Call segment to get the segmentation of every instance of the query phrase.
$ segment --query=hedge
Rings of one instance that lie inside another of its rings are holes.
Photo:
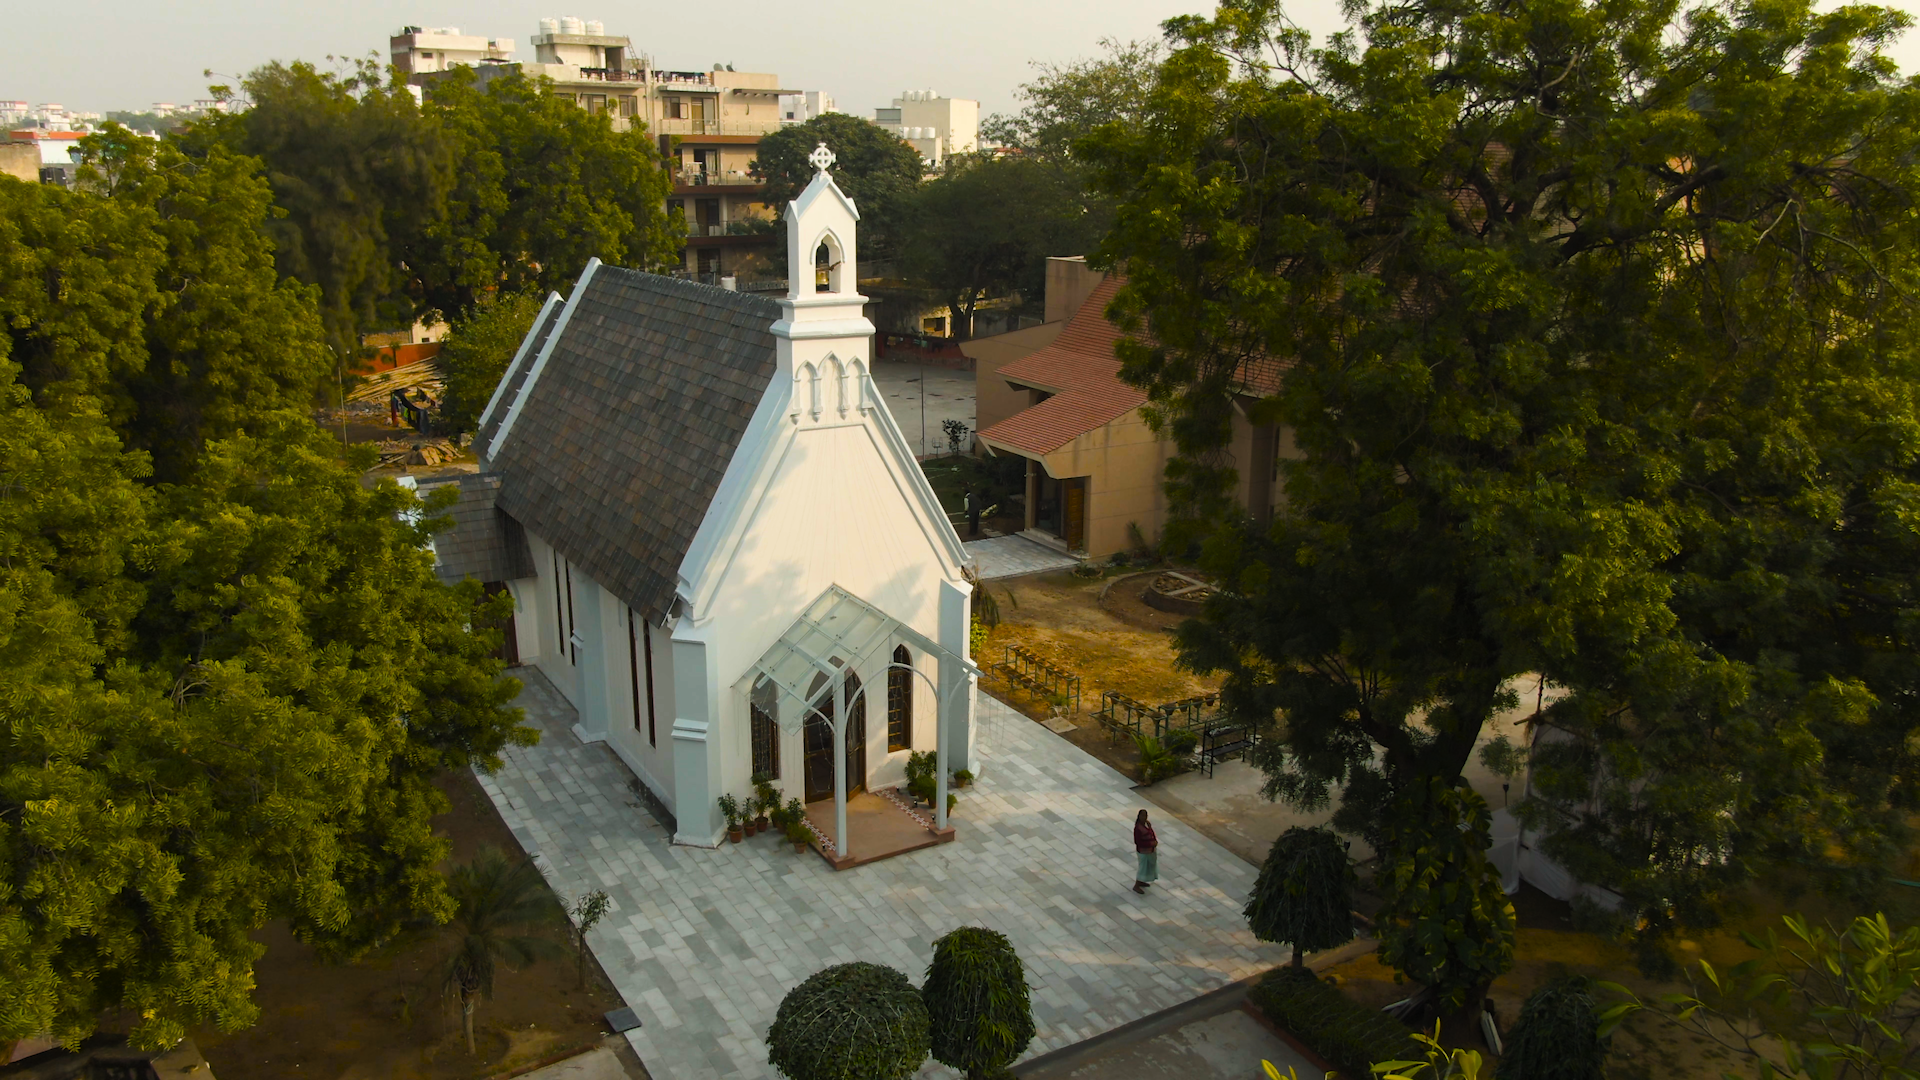
[[[787,994],[768,1033],[769,1062],[792,1080],[905,1080],[918,1070],[929,1054],[929,1016],[920,994],[902,972],[877,964],[858,962],[830,967],[815,973]]]
[[[1288,1031],[1321,1057],[1343,1077],[1370,1077],[1372,1062],[1390,1060],[1424,1060],[1407,1027],[1384,1012],[1358,1004],[1305,968],[1282,967],[1269,972],[1249,993],[1254,1002],[1272,1022]]]

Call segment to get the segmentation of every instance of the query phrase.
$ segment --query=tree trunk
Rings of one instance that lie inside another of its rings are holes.
[[[1440,1014],[1443,1037],[1447,1043],[1454,1046],[1492,1048],[1487,1046],[1481,1024],[1485,1001],[1490,985],[1483,983],[1468,990],[1460,1008]]]
[[[1291,966],[1297,969],[1303,967],[1303,952],[1297,944],[1292,947],[1292,953]]]
[[[462,991],[463,1027],[466,1041],[470,1055],[476,1054],[476,1050],[473,1021],[476,1005],[475,997]]]
[[[583,932],[577,936],[577,959],[578,989],[584,990],[586,986],[585,968],[586,948]]]

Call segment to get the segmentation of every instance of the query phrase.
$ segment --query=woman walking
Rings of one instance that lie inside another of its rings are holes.
[[[1139,811],[1134,828],[1134,836],[1138,865],[1133,891],[1142,895],[1157,878],[1157,837],[1148,817],[1148,811],[1144,808]]]

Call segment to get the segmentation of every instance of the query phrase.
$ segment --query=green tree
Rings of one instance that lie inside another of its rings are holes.
[[[615,132],[610,114],[594,114],[553,93],[551,81],[514,73],[479,83],[470,69],[461,69],[432,86],[426,103],[454,145],[459,175],[448,196],[448,215],[433,233],[432,273],[422,279],[421,304],[456,318],[470,312],[489,288],[509,293],[563,291],[575,281],[591,257],[643,270],[674,262],[684,237],[684,220],[665,210],[672,184],[653,139],[637,119],[625,132]]]
[[[1920,1014],[1914,996],[1920,988],[1920,928],[1892,929],[1884,914],[1857,918],[1844,930],[1813,926],[1796,914],[1782,917],[1790,936],[1784,939],[1772,928],[1763,936],[1741,935],[1762,954],[1723,973],[1701,960],[1693,993],[1669,993],[1650,1005],[1617,983],[1598,984],[1618,996],[1601,1014],[1601,1031],[1608,1035],[1633,1014],[1646,1010],[1744,1057],[1761,1080],[1784,1076],[1820,1079],[1907,1080],[1920,1076],[1920,1050],[1912,1036]]]
[[[0,552],[0,1042],[48,1031],[74,1043],[106,1013],[130,1011],[139,1045],[168,1046],[194,1024],[240,1027],[252,1021],[253,930],[278,917],[323,950],[349,956],[415,918],[446,919],[453,907],[435,867],[447,851],[430,822],[447,805],[430,780],[446,768],[498,768],[500,748],[533,739],[507,704],[518,689],[490,656],[507,610],[472,584],[450,589],[435,578],[425,541],[445,521],[446,495],[426,505],[396,485],[362,486],[363,467],[297,408],[302,367],[323,348],[312,289],[276,279],[260,241],[265,189],[242,162],[131,145],[112,132],[84,147],[90,159],[78,191],[0,182],[0,319]],[[282,344],[293,356],[252,355]]]
[[[969,1080],[981,1080],[1006,1074],[1007,1066],[1024,1051],[1035,1033],[1024,967],[1011,943],[1000,933],[980,927],[960,927],[937,939],[921,991],[931,1022],[931,1056],[936,1060],[967,1073]]]
[[[342,71],[324,72],[305,62],[270,63],[254,70],[242,81],[251,106],[241,113],[206,117],[187,128],[180,139],[190,154],[206,154],[214,144],[260,159],[280,213],[262,220],[280,274],[318,287],[326,341],[340,362],[350,366],[359,356],[362,333],[410,324],[426,309],[419,275],[434,268],[432,238],[443,230],[449,195],[461,170],[455,146],[397,77],[390,82],[376,62],[364,60]]]
[[[1038,75],[1015,92],[1024,104],[1016,114],[992,114],[982,124],[982,137],[1056,164],[1072,158],[1074,143],[1107,123],[1137,124],[1147,120],[1149,94],[1166,51],[1158,41],[1121,42],[1111,38],[1101,39],[1102,57],[1063,64],[1034,62]]]
[[[1196,669],[1225,671],[1228,707],[1248,718],[1287,717],[1263,758],[1273,794],[1311,805],[1346,784],[1344,829],[1361,829],[1401,791],[1455,779],[1514,675],[1537,671],[1570,691],[1541,718],[1556,735],[1533,751],[1530,817],[1550,853],[1583,879],[1618,890],[1647,939],[1714,919],[1719,898],[1766,866],[1786,866],[1837,885],[1873,877],[1900,835],[1915,789],[1915,532],[1903,523],[1920,447],[1912,311],[1917,86],[1901,81],[1882,51],[1907,22],[1888,9],[1746,2],[1686,10],[1634,0],[1355,6],[1350,32],[1318,50],[1266,0],[1234,0],[1210,18],[1177,18],[1145,123],[1104,127],[1076,147],[1120,206],[1102,256],[1130,273],[1112,311],[1136,336],[1121,346],[1124,376],[1144,388],[1180,451],[1167,483],[1207,541],[1205,567],[1236,586],[1180,635],[1182,654]],[[1232,526],[1231,416],[1287,426],[1300,456],[1284,463],[1287,505],[1270,530]]]
[[[1376,916],[1380,961],[1421,984],[1421,990],[1398,1012],[1404,1018],[1438,1013],[1457,1039],[1475,1039],[1487,989],[1513,962],[1515,913],[1501,886],[1499,874],[1487,857],[1490,815],[1485,802],[1471,788],[1435,778],[1407,788],[1396,799],[1384,828],[1381,867],[1374,882],[1384,901]]]
[[[536,293],[506,293],[482,301],[466,315],[454,323],[445,337],[437,359],[447,378],[447,387],[440,409],[441,419],[454,431],[472,431],[544,302]]]
[[[902,972],[882,965],[857,962],[829,967],[816,972],[785,995],[766,1037],[770,1063],[793,1080],[905,1080],[922,1065],[930,1053],[929,1016],[921,997]]]
[[[257,411],[305,408],[333,373],[329,356],[311,332],[312,289],[276,277],[272,251],[260,243],[258,224],[271,219],[271,189],[256,173],[258,162],[213,145],[200,160],[190,160],[171,143],[150,140],[111,123],[103,133],[81,140],[79,183],[144,219],[159,249],[141,273],[152,282],[153,297],[142,312],[143,358],[114,377],[111,402],[130,447],[151,455],[160,482],[180,480],[208,441],[234,435]]]
[[[800,124],[788,125],[760,140],[751,172],[766,181],[766,202],[773,207],[783,207],[810,184],[815,171],[807,158],[820,143],[826,144],[837,157],[832,172],[836,184],[854,201],[860,212],[860,257],[866,261],[888,259],[898,255],[902,235],[915,193],[928,167],[910,143],[866,120],[846,114],[827,113]]]
[[[458,906],[446,930],[454,945],[442,969],[443,986],[460,1001],[464,1031],[470,1054],[476,1050],[472,1023],[479,1000],[492,998],[497,970],[502,963],[515,970],[560,953],[558,946],[547,938],[525,932],[553,919],[560,907],[530,857],[512,861],[497,849],[487,848],[450,874],[449,891]]]
[[[1580,975],[1557,979],[1528,996],[1513,1029],[1508,1033],[1495,1075],[1498,1080],[1603,1080],[1610,1039],[1600,1034],[1600,1015],[1592,991],[1592,980]]]
[[[1046,256],[1091,251],[1104,231],[1104,219],[1083,200],[1078,172],[1022,158],[995,159],[968,156],[951,159],[941,175],[925,182],[915,194],[903,233],[904,268],[909,278],[926,284],[951,310],[957,339],[970,337],[974,314],[980,303],[1017,294],[1038,300],[1043,294]]]
[[[1243,912],[1257,940],[1291,944],[1293,968],[1302,968],[1304,954],[1340,946],[1353,938],[1352,893],[1356,877],[1348,859],[1347,845],[1328,829],[1292,827],[1276,838],[1262,866]]]

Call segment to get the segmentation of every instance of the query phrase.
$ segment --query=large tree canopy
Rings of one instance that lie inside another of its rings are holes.
[[[1101,41],[1103,56],[1066,63],[1035,62],[1036,77],[1015,91],[1024,104],[1016,113],[990,115],[982,124],[982,136],[1033,157],[1058,164],[1072,159],[1074,143],[1107,123],[1137,124],[1147,119],[1149,92],[1165,52],[1158,41],[1121,42],[1107,37]]]
[[[491,656],[506,610],[474,584],[449,589],[436,579],[425,539],[445,519],[390,482],[368,489],[337,443],[295,406],[327,362],[313,288],[277,278],[261,232],[269,207],[258,164],[213,147],[202,161],[115,131],[83,141],[79,191],[0,180],[0,464],[0,1045],[46,1031],[75,1042],[109,1014],[128,1016],[139,1045],[168,1045],[196,1023],[242,1026],[252,1018],[252,930],[277,917],[324,951],[348,955],[393,934],[405,919],[446,917],[449,902],[435,866],[447,849],[430,824],[445,803],[430,781],[442,769],[496,764],[502,747],[531,740],[508,704],[517,688]]]
[[[1045,261],[1048,255],[1082,254],[1093,249],[1106,226],[1105,203],[1088,206],[1077,170],[1023,158],[968,157],[951,159],[943,174],[924,183],[915,195],[904,234],[902,266],[911,279],[925,283],[952,310],[956,336],[964,341],[979,303],[1017,293],[1034,301],[1044,293]]]
[[[910,143],[866,120],[846,114],[827,113],[800,124],[786,126],[760,140],[752,173],[766,180],[766,202],[781,210],[810,183],[815,171],[807,157],[823,142],[835,153],[834,181],[855,203],[861,215],[859,234],[860,256],[865,261],[896,256],[904,220],[927,166]]]
[[[1346,784],[1341,827],[1372,833],[1393,792],[1457,776],[1514,674],[1536,671],[1572,691],[1547,711],[1526,814],[1580,877],[1621,891],[1650,933],[1713,920],[1716,898],[1770,864],[1868,877],[1879,871],[1915,798],[1917,486],[1920,433],[1914,314],[1919,86],[1902,82],[1881,50],[1907,23],[1900,13],[1860,5],[1820,13],[1800,0],[1745,0],[1687,10],[1645,0],[1468,0],[1356,6],[1352,30],[1316,50],[1270,0],[1233,0],[1210,18],[1177,18],[1145,123],[1107,126],[1076,148],[1122,205],[1102,256],[1130,274],[1113,313],[1144,336],[1122,347],[1125,376],[1148,390],[1181,451],[1173,488],[1212,525],[1205,563],[1231,586],[1179,640],[1190,665],[1224,672],[1230,708],[1285,723],[1265,757],[1272,793],[1311,805]],[[1299,457],[1284,462],[1287,505],[1269,528],[1238,525],[1225,488],[1237,465],[1225,454],[1236,397],[1291,431]],[[1277,393],[1247,374],[1285,365]]]
[[[425,314],[460,319],[493,290],[559,289],[575,279],[590,258],[649,269],[675,257],[683,228],[664,208],[671,183],[643,123],[616,133],[611,115],[591,113],[552,93],[548,80],[512,73],[480,84],[471,69],[456,69],[418,104],[407,86],[368,61],[343,72],[323,72],[306,63],[264,65],[243,80],[251,108],[198,121],[176,138],[196,158],[216,146],[261,160],[279,211],[265,223],[280,274],[318,287],[326,340],[341,358],[353,359],[363,333],[407,324]]]

